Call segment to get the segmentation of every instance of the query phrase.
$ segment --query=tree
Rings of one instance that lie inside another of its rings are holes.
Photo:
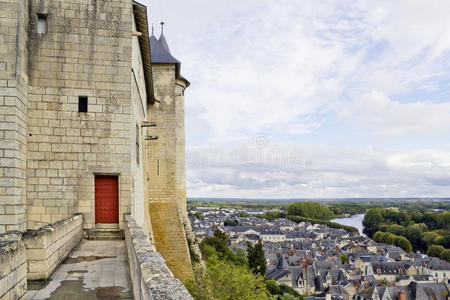
[[[286,216],[286,214],[282,212],[267,212],[262,216],[261,217],[270,221],[272,221],[279,218],[285,218]]]
[[[391,233],[387,233],[386,240],[385,238],[385,243],[390,244],[388,245],[393,245],[395,244],[395,240],[397,237],[397,236]]]
[[[391,224],[393,225],[388,225],[386,229],[387,232],[390,232],[396,235],[403,235],[405,231],[405,229],[404,227],[397,224]]]
[[[237,226],[239,225],[239,221],[237,220],[232,220],[228,219],[224,221],[224,226]]]
[[[386,243],[387,237],[391,234],[389,233],[383,233],[380,237],[380,241],[378,242],[382,243]]]
[[[203,220],[203,216],[201,212],[196,212],[195,214],[194,212],[194,216],[199,220]]]
[[[207,258],[212,256],[216,256],[221,259],[233,260],[234,256],[230,249],[227,246],[229,241],[229,237],[225,233],[218,229],[216,229],[213,236],[204,238],[199,245],[200,249],[202,253],[203,257]]]
[[[442,242],[440,243],[446,248],[450,248],[450,235],[445,235],[443,238]]]
[[[235,265],[242,266],[248,266],[247,254],[245,250],[238,248],[234,248],[232,249],[235,254],[233,259],[232,260]]]
[[[450,260],[450,249],[446,249],[440,253],[440,257],[441,259],[446,261],[449,262]]]
[[[439,236],[437,233],[433,232],[425,232],[422,237],[422,239],[426,244],[429,247],[434,244],[436,244],[435,241]]]
[[[304,296],[295,291],[294,289],[289,286],[282,284],[278,285],[275,280],[266,280],[266,287],[267,289],[270,293],[272,295],[279,296],[273,299],[289,299],[300,300],[304,300]]]
[[[381,209],[377,208],[373,208],[375,209],[369,209],[366,214],[363,220],[364,231],[368,236],[372,236],[375,232],[379,230],[380,226],[384,220],[382,215],[381,213]]]
[[[408,226],[405,231],[404,236],[410,241],[413,246],[414,244],[414,248],[420,248],[422,236],[422,231],[420,227],[415,225],[411,225],[413,226]]]
[[[430,230],[433,230],[438,228],[437,214],[435,213],[427,213],[422,215],[422,222],[426,224]]]
[[[412,250],[412,246],[409,240],[404,237],[400,236],[396,236],[395,241],[394,240],[395,245],[399,247],[405,251],[407,252],[411,252]]]
[[[206,270],[198,265],[194,268],[194,275],[195,279],[186,283],[186,286],[193,297],[200,300],[227,300],[232,299],[255,300],[264,300],[268,299],[268,292],[265,286],[263,277],[252,273],[246,266],[236,266],[229,262],[221,260],[216,257],[210,257],[207,262],[207,266]]]
[[[348,257],[347,257],[343,255],[341,256],[340,257],[341,264],[345,264],[349,262],[349,261]]]
[[[440,257],[441,253],[445,250],[442,246],[438,245],[432,245],[428,248],[427,253],[427,255],[433,257]]]
[[[250,243],[248,241],[247,246],[247,256],[249,268],[253,271],[254,274],[258,274],[262,276],[265,276],[266,269],[267,265],[267,261],[266,261],[263,249],[263,245],[261,240],[260,240],[254,246]]]
[[[449,228],[450,224],[450,212],[443,212],[438,214],[437,215],[437,221],[439,228]]]
[[[410,218],[410,217],[403,212],[399,212],[392,210],[384,210],[385,212],[384,219],[390,222],[401,225],[406,226],[409,224]]]
[[[380,231],[377,231],[372,237],[373,240],[379,243],[383,242],[382,241],[382,239],[384,236],[386,234]]]
[[[305,201],[307,202],[295,202],[290,204],[287,208],[287,214],[290,215],[301,216],[314,219],[321,219],[326,220],[332,218],[332,213],[327,205],[322,205],[316,202],[311,202]]]
[[[223,244],[227,245],[230,241],[230,239],[225,232],[224,232],[219,229],[215,229],[213,234],[215,238],[219,239]]]

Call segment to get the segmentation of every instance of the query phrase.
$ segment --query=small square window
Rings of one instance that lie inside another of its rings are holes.
[[[79,99],[78,112],[82,112],[87,113],[88,111],[88,97],[86,96],[79,96]]]
[[[41,34],[45,34],[47,31],[47,15],[43,14],[37,14],[37,33]]]

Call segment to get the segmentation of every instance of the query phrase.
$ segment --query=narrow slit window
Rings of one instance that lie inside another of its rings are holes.
[[[47,15],[43,14],[38,14],[37,17],[37,32],[40,34],[45,34],[47,31]]]
[[[160,174],[160,162],[158,158],[157,160],[157,176],[161,175]]]
[[[79,96],[78,111],[78,112],[82,112],[87,113],[88,111],[88,97],[86,96]]]
[[[136,161],[138,165],[139,163],[139,159],[140,145],[139,141],[140,137],[140,134],[139,127],[140,126],[136,125]]]

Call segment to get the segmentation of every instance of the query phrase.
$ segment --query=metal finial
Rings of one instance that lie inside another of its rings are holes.
[[[161,24],[161,33],[163,33],[164,23],[164,22],[159,23]]]
[[[151,30],[153,30],[151,32],[153,36],[154,34],[154,25],[152,22],[152,26]]]

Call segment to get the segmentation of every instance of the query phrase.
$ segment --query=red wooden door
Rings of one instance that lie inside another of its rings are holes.
[[[118,191],[118,176],[107,176],[99,175],[95,177],[95,217],[96,223],[118,223],[119,219]]]

